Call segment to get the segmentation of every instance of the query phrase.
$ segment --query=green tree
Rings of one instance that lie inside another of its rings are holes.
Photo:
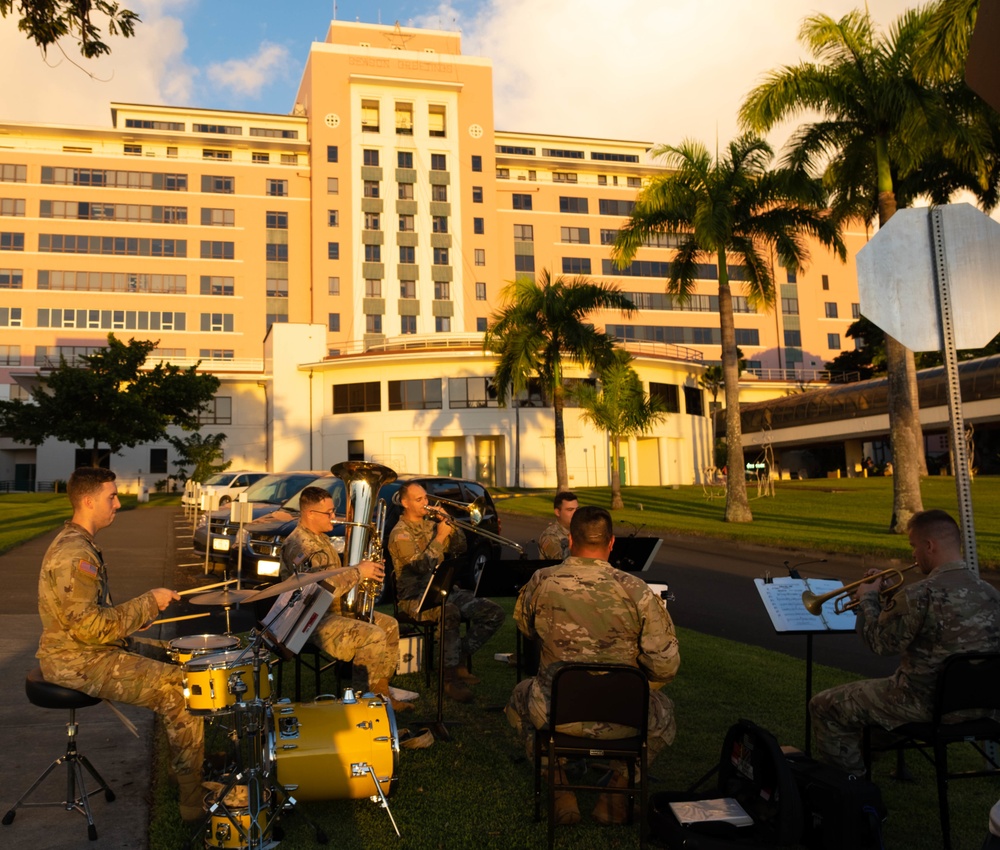
[[[226,438],[224,433],[202,435],[196,432],[188,435],[183,439],[171,436],[166,438],[179,454],[179,459],[174,461],[174,465],[189,479],[202,483],[213,475],[227,470],[231,466],[232,460],[223,462],[223,444]],[[192,468],[191,474],[187,474],[188,465]]]
[[[617,349],[610,363],[599,371],[600,391],[588,384],[579,384],[571,394],[580,406],[582,418],[608,434],[611,442],[612,463],[611,478],[611,510],[624,509],[621,491],[620,468],[620,440],[647,433],[657,424],[666,418],[665,405],[661,399],[648,396],[643,389],[642,383],[632,366],[632,358],[625,350]]]
[[[832,207],[837,218],[855,217],[885,225],[900,203],[905,204],[924,191],[938,199],[963,186],[989,195],[991,131],[982,111],[960,80],[927,85],[913,68],[928,27],[928,9],[904,12],[884,34],[877,30],[867,14],[855,10],[838,20],[818,14],[804,20],[799,38],[817,60],[779,69],[748,94],[739,114],[744,126],[763,131],[800,114],[819,113],[819,119],[802,125],[790,141],[789,163],[822,170],[827,187],[833,192]],[[895,469],[892,530],[902,533],[910,516],[921,509],[920,476],[925,470],[913,353],[890,336],[886,340],[886,357],[889,380],[890,434]]]
[[[634,309],[633,303],[612,284],[596,283],[582,277],[575,277],[568,281],[561,277],[552,278],[548,270],[542,270],[537,282],[534,277],[520,276],[501,291],[501,309],[493,313],[484,336],[484,350],[493,352],[498,358],[494,379],[499,403],[504,406],[527,388],[529,378],[536,375],[552,403],[554,414],[557,490],[568,490],[564,419],[563,414],[565,403],[564,360],[577,363],[586,369],[599,369],[612,361],[615,339],[597,329],[586,318],[598,310],[619,310],[628,317]]]
[[[0,431],[17,441],[37,446],[52,438],[86,447],[92,445],[92,465],[99,465],[98,447],[105,443],[114,454],[123,448],[163,439],[170,424],[190,431],[199,428],[198,415],[204,404],[212,399],[220,384],[215,376],[197,373],[197,365],[183,370],[169,363],[158,363],[150,368],[145,367],[146,359],[158,343],[154,341],[131,339],[125,344],[109,333],[107,346],[81,358],[83,366],[70,365],[61,356],[59,367],[47,374],[40,374],[30,402],[15,400],[0,402]]]
[[[750,303],[763,309],[774,305],[774,287],[770,259],[772,250],[787,269],[796,270],[809,258],[804,239],[809,234],[845,258],[846,252],[835,223],[824,213],[822,188],[801,169],[771,169],[773,153],[768,143],[749,134],[732,141],[723,155],[713,159],[702,143],[687,140],[678,147],[663,145],[652,151],[668,168],[641,191],[629,220],[620,231],[612,252],[620,268],[626,266],[654,232],[669,232],[681,237],[667,283],[667,291],[683,300],[693,292],[696,279],[705,277],[698,261],[713,263],[717,267],[723,379],[726,409],[727,483],[725,518],[731,522],[752,522],[746,491],[739,405],[739,371],[732,298],[730,258],[740,264],[739,275]]]
[[[58,45],[62,37],[69,36],[77,40],[80,53],[88,59],[111,53],[109,48],[102,40],[102,31],[91,18],[96,13],[106,19],[107,30],[110,35],[128,38],[134,34],[135,24],[140,21],[138,14],[108,0],[0,0],[0,16],[7,17],[15,14],[18,18],[18,27],[45,52],[52,45]]]

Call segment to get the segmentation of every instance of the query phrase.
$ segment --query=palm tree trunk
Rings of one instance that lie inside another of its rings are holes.
[[[620,467],[620,443],[618,435],[611,434],[612,459],[611,482],[611,510],[622,510],[624,506],[621,490]]]
[[[568,490],[568,474],[566,457],[565,434],[563,412],[564,404],[562,382],[553,389],[553,400],[557,487],[557,491]]]
[[[726,409],[727,472],[725,521],[730,522],[752,522],[752,515],[748,502],[745,478],[745,462],[741,439],[738,362],[736,348],[734,321],[731,290],[729,285],[725,251],[720,249],[718,266],[719,280],[719,303],[723,374]]]
[[[893,507],[889,530],[895,533],[905,533],[907,524],[911,516],[922,509],[920,482],[921,469],[927,470],[922,448],[923,440],[919,417],[919,404],[913,355],[899,342],[886,333],[886,361],[889,386],[888,399],[890,426],[890,442],[893,464]],[[880,139],[876,144],[879,186],[878,205],[880,227],[885,225],[896,211],[896,204],[885,141]]]

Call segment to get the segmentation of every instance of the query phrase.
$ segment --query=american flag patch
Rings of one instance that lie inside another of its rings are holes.
[[[78,570],[91,577],[96,578],[98,574],[98,567],[95,565],[83,559],[78,562]]]

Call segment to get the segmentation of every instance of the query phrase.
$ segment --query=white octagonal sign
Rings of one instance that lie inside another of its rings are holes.
[[[943,347],[932,249],[930,208],[899,209],[856,256],[861,312],[880,328],[913,351],[941,351]],[[956,349],[983,348],[1000,330],[1000,300],[997,296],[1000,279],[1000,225],[970,204],[953,204],[939,207],[942,212],[941,237],[949,286]]]

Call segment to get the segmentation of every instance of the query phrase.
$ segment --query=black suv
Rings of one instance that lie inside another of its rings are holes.
[[[383,555],[388,576],[393,568],[388,549],[389,536],[402,511],[397,495],[403,482],[415,481],[424,487],[432,504],[436,496],[467,506],[477,501],[482,507],[482,520],[477,527],[493,534],[500,535],[500,522],[491,496],[483,485],[471,480],[427,475],[399,474],[396,480],[381,487],[377,498],[385,499],[387,507],[383,539]],[[245,525],[242,552],[242,576],[244,584],[262,586],[277,581],[280,565],[280,550],[285,539],[296,526],[299,516],[299,492],[277,510]],[[461,586],[473,588],[486,560],[500,558],[501,544],[475,532],[466,530],[468,550],[456,577]],[[312,482],[311,486],[319,486],[331,493],[337,513],[343,517],[346,506],[346,493],[342,479],[330,474]],[[455,519],[466,526],[470,525],[469,512],[449,504],[442,504],[443,508]],[[340,539],[338,549],[343,550],[344,525],[336,524],[329,536]],[[230,554],[230,573],[235,576],[237,553],[234,549]]]

